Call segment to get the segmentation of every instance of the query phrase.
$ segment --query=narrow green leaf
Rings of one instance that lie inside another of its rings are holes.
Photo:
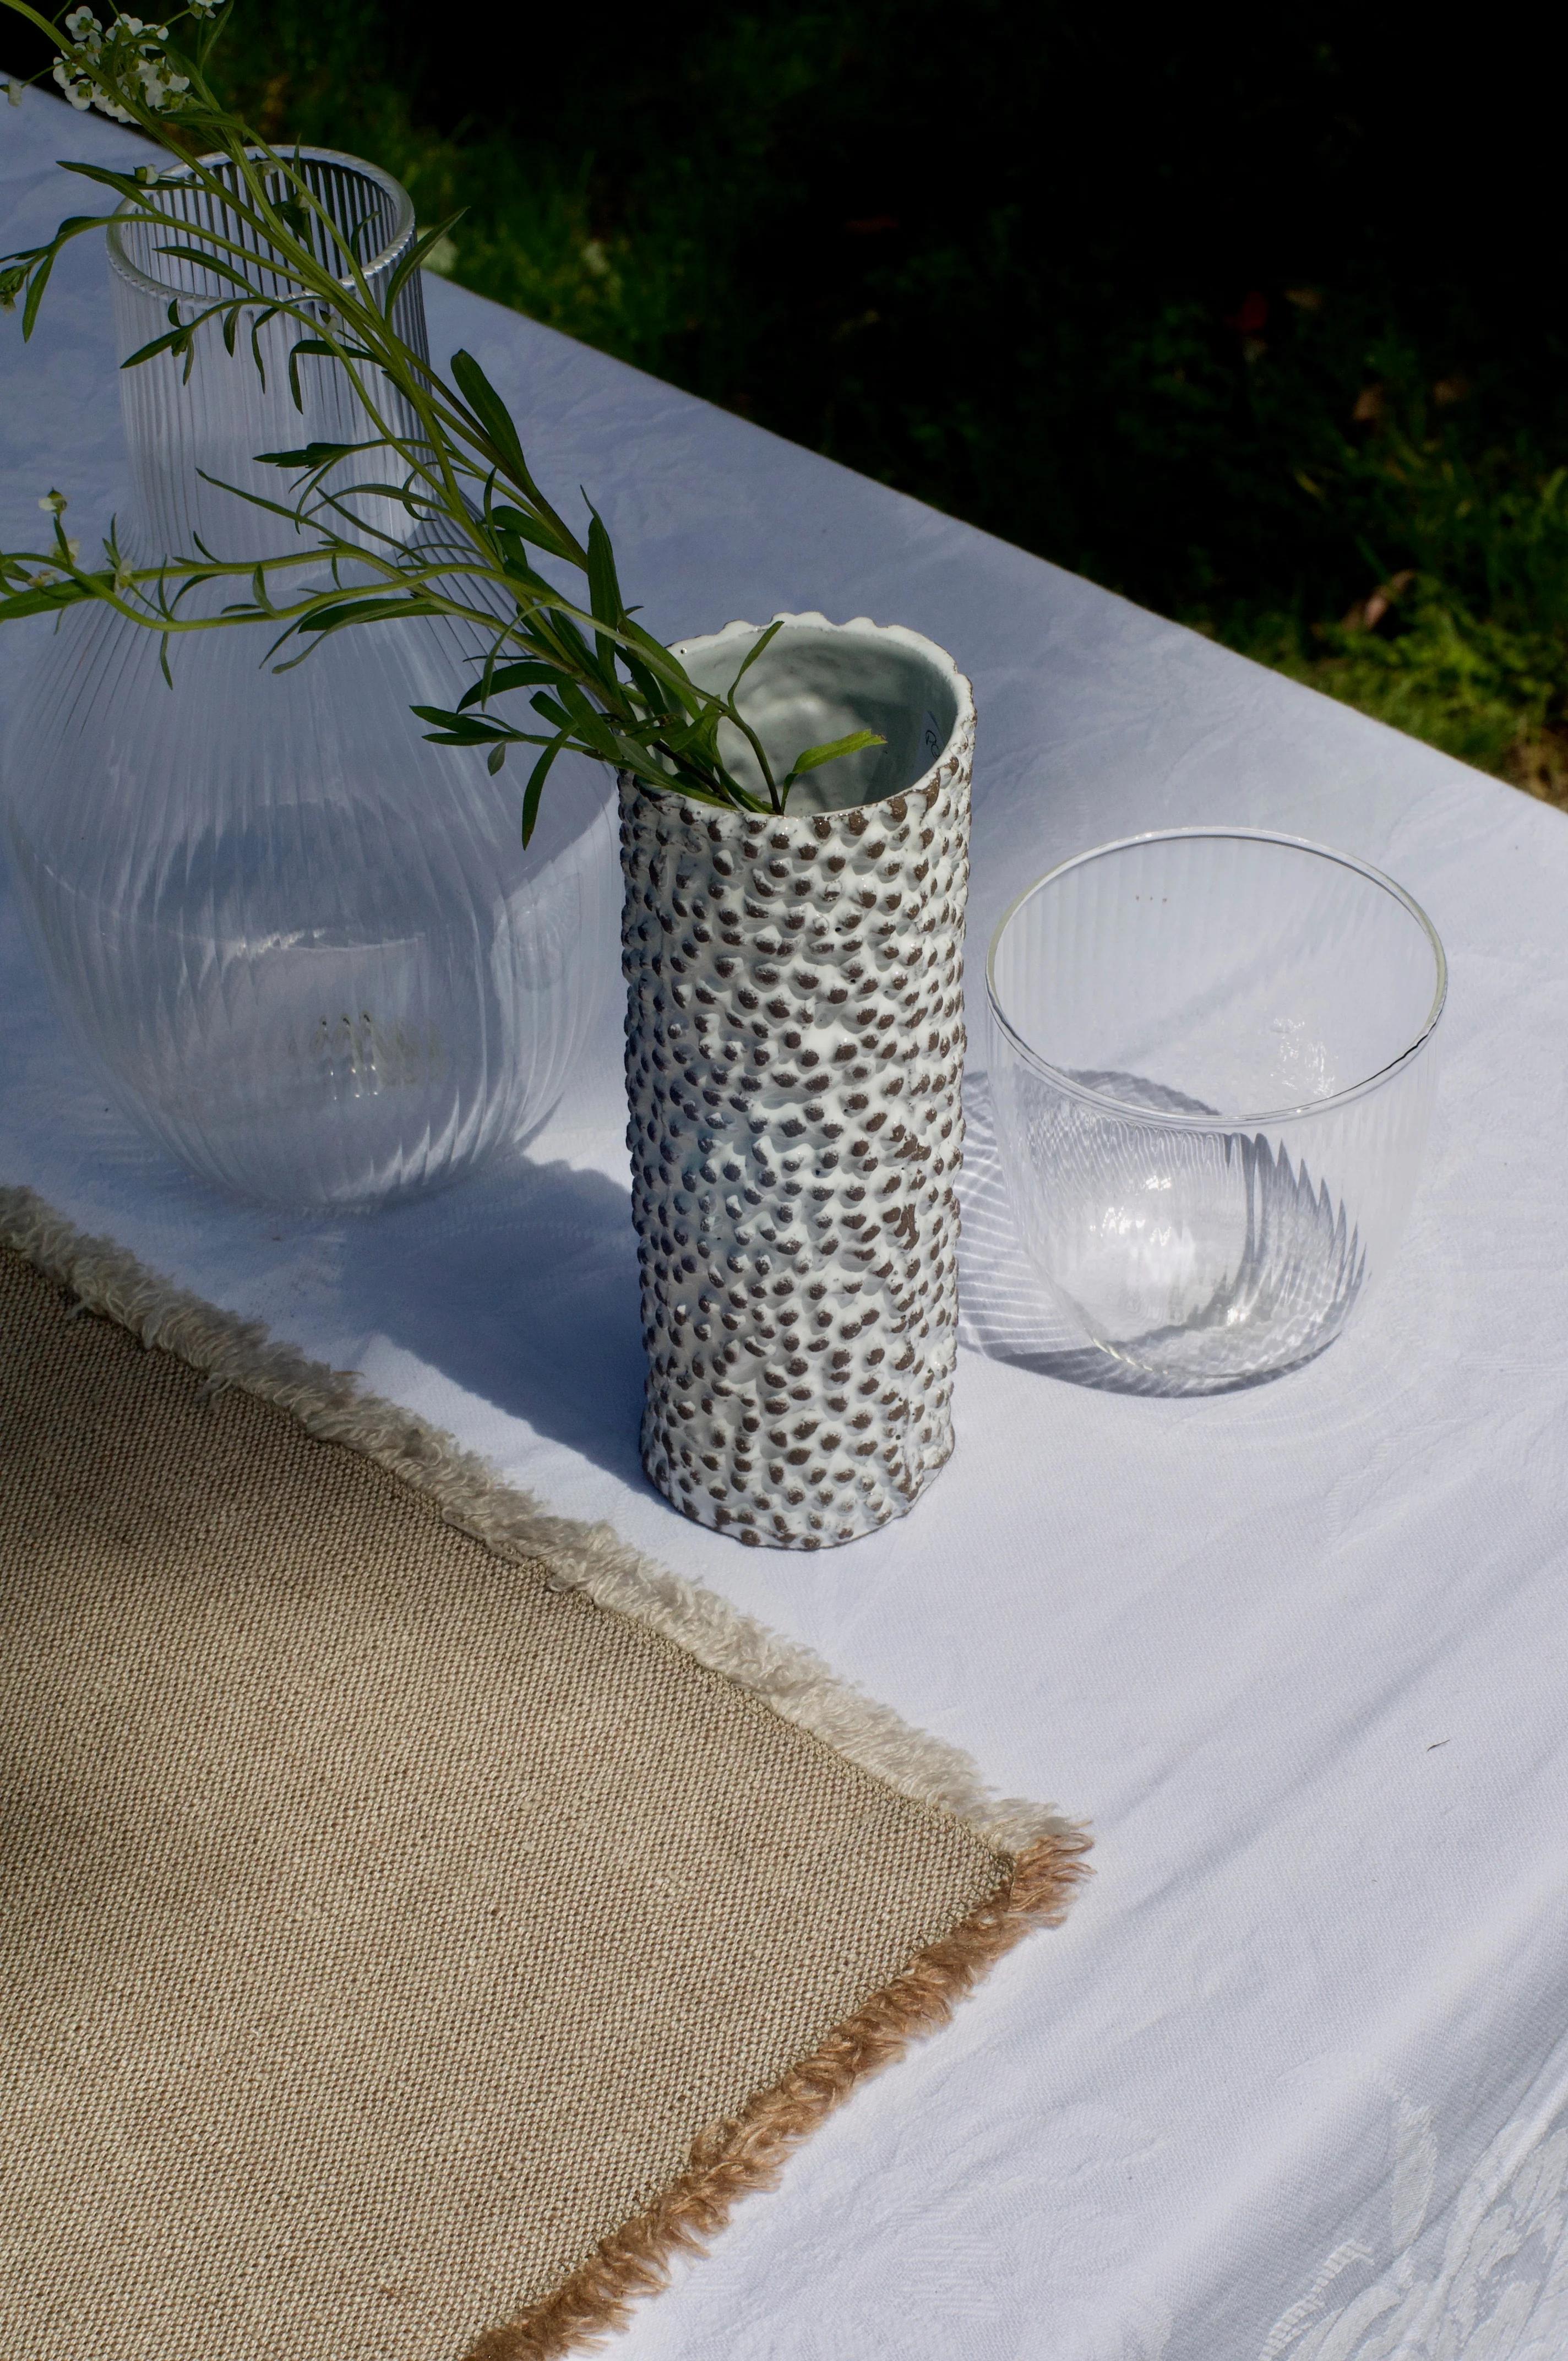
[[[589,502],[590,520],[587,542],[587,571],[590,609],[598,621],[618,630],[624,609],[609,536],[598,512]],[[601,631],[596,634],[596,649],[601,667],[612,681],[616,677],[617,645]]]
[[[254,298],[259,291],[253,282],[236,268],[216,255],[197,247],[175,244],[159,247],[157,251],[175,258],[183,259],[226,280]]]
[[[265,452],[254,455],[256,462],[282,467],[314,468],[350,455],[379,447],[385,443],[386,437],[375,437],[363,442],[339,443],[314,441],[298,449]]]
[[[474,683],[459,700],[458,710],[464,711],[476,705],[487,702],[491,696],[504,694],[516,688],[553,683],[560,678],[558,668],[545,664],[522,662],[498,667],[490,677]]]
[[[587,547],[588,564],[587,568],[591,612],[598,620],[618,627],[624,610],[609,536],[598,512],[591,508]]]
[[[469,408],[478,420],[503,468],[519,489],[536,500],[539,497],[526,465],[519,435],[510,412],[475,358],[465,350],[453,354],[450,365],[452,375]]]
[[[136,201],[142,205],[146,215],[163,221],[169,217],[145,206],[148,185],[137,180],[134,174],[78,161],[61,160],[60,168],[90,181],[111,188],[123,197]]]
[[[74,581],[66,580],[22,591],[0,599],[0,622],[20,619],[39,613],[57,610],[92,595]]]
[[[620,651],[620,659],[638,696],[652,713],[663,723],[685,712],[668,686],[629,648],[622,646]]]
[[[784,619],[780,616],[762,632],[742,662],[731,684],[729,695],[732,701],[743,675],[757,660],[783,627]]]
[[[348,626],[383,620],[437,615],[443,611],[441,606],[415,595],[401,594],[389,596],[361,598],[334,602],[300,619],[298,630],[317,633],[331,631]]]
[[[530,565],[524,544],[520,536],[507,530],[499,530],[495,536],[500,555],[501,571],[508,581],[532,593],[536,597],[551,596],[551,585]]]
[[[885,737],[869,730],[861,730],[838,740],[804,750],[796,758],[784,782],[785,787],[805,773],[872,746],[885,744]]]
[[[498,742],[492,749],[487,760],[487,769],[492,777],[499,773],[505,762],[508,749],[506,742]]]
[[[296,340],[290,349],[288,365],[291,389],[295,407],[302,412],[304,404],[298,371],[299,357],[303,354],[333,359],[337,357],[333,346],[319,338],[305,336]]]
[[[591,678],[598,678],[600,669],[596,657],[570,613],[565,610],[567,603],[560,593],[552,591],[550,604],[552,618],[551,630],[565,647],[579,671]]]
[[[24,341],[30,339],[39,306],[59,251],[58,243],[47,252],[31,279],[24,306],[22,330]]]
[[[72,216],[61,221],[48,246],[3,257],[6,263],[24,265],[32,272],[23,313],[24,341],[30,337],[41,301],[55,264],[65,245],[80,234],[106,225],[109,216]]]
[[[499,528],[571,563],[577,563],[578,554],[552,524],[509,505],[492,507],[489,512],[493,523]]]
[[[661,733],[666,745],[674,754],[697,750],[715,761],[717,757],[717,734],[721,714],[717,705],[710,713],[700,714],[691,719],[666,726]]]
[[[616,731],[620,717],[617,712],[608,716],[585,693],[576,681],[563,677],[556,683],[560,702],[579,737],[605,760],[616,759]]]
[[[525,851],[530,844],[536,824],[543,788],[553,764],[568,740],[564,732],[548,745],[532,768],[524,793],[521,826],[522,843]]]
[[[389,320],[397,298],[412,272],[422,266],[425,256],[464,216],[466,208],[460,208],[444,221],[422,235],[396,268],[388,283],[382,299],[384,312]]]
[[[244,501],[267,512],[294,522],[298,522],[298,511],[296,506],[273,500],[245,487],[233,484],[212,475],[205,469],[199,468],[195,471],[202,479]]]
[[[683,710],[691,713],[701,710],[706,697],[690,681],[679,661],[636,621],[629,611],[622,627],[626,639],[641,651],[649,669],[663,682]]]
[[[411,708],[417,717],[431,723],[444,733],[436,742],[469,745],[515,742],[532,737],[501,719],[479,719],[470,715],[426,706],[416,706]],[[533,737],[531,742],[544,742]]]

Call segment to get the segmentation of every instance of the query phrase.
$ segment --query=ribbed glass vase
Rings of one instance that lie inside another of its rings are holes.
[[[454,1179],[539,1126],[557,1099],[614,968],[619,886],[610,782],[561,767],[525,857],[514,776],[489,777],[479,757],[427,745],[410,706],[452,703],[474,675],[463,630],[440,620],[366,626],[328,638],[299,668],[275,675],[262,626],[189,635],[171,643],[172,692],[161,675],[156,635],[104,609],[76,609],[44,643],[15,714],[0,782],[0,811],[22,901],[60,1015],[122,1108],[196,1172],[229,1190],[291,1205],[360,1205]],[[357,398],[335,362],[302,359],[302,415],[289,392],[290,322],[260,326],[265,381],[241,333],[231,357],[215,326],[199,335],[193,370],[165,354],[121,376],[134,496],[120,541],[138,561],[205,548],[221,557],[262,556],[298,544],[287,520],[270,518],[204,478],[278,496],[287,480],[255,454],[367,433]],[[386,280],[415,234],[411,203],[395,181],[356,159],[307,149],[302,160],[323,205],[357,236],[372,287]],[[126,222],[108,239],[117,344],[126,356],[165,330],[170,298],[203,296],[201,268],[160,253],[161,233]],[[334,482],[368,531],[409,533],[409,516],[388,494],[352,487],[386,478],[385,455],[369,454]],[[199,242],[210,201],[177,183],[166,194],[182,240]],[[418,273],[398,297],[397,324],[411,346],[425,347]]]

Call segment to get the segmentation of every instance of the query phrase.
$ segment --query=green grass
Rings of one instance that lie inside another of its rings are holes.
[[[406,181],[425,223],[464,205],[447,265],[460,281],[1107,584],[1532,791],[1568,801],[1568,350],[1552,278],[1541,280],[1529,223],[1554,216],[1556,131],[1545,77],[1538,102],[1502,43],[1474,33],[1463,60],[1352,8],[1270,12],[1251,28],[1180,19],[1154,40],[1114,15],[1003,0],[845,0],[830,8],[696,0],[668,18],[610,5],[590,13],[444,19],[405,0],[239,0],[225,51],[230,85],[268,130],[366,152]]]

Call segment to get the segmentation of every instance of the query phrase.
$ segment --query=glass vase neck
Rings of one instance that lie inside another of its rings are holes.
[[[355,443],[375,433],[368,413],[340,363],[319,356],[291,356],[291,348],[306,330],[294,318],[267,314],[267,298],[291,291],[254,228],[191,175],[174,172],[149,192],[170,227],[122,210],[107,238],[116,338],[121,361],[231,291],[232,285],[198,258],[203,248],[221,258],[214,237],[232,238],[256,258],[248,268],[261,301],[242,312],[231,355],[217,318],[201,326],[189,357],[165,351],[122,372],[119,383],[136,506],[126,537],[138,559],[209,553],[226,559],[275,557],[299,545],[296,528],[224,487],[274,501],[289,498],[290,475],[258,462],[257,454],[318,442]],[[412,203],[400,184],[372,165],[329,150],[305,148],[290,154],[330,222],[353,245],[372,295],[379,300],[417,235]],[[355,488],[387,484],[393,468],[386,451],[371,451],[339,463],[329,487],[350,511],[337,527],[361,542],[408,538],[411,522],[400,502],[386,492]],[[392,302],[391,324],[420,359],[429,358],[422,286],[418,271],[408,274]],[[370,396],[397,432],[409,434],[414,423],[404,401],[378,371]],[[223,157],[204,162],[235,187],[236,170]],[[327,231],[313,222],[318,250],[334,251]]]

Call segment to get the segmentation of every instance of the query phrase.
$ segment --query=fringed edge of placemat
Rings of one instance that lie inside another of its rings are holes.
[[[0,1238],[82,1302],[204,1373],[214,1392],[232,1384],[290,1411],[313,1435],[353,1448],[394,1473],[435,1503],[444,1518],[508,1562],[535,1564],[552,1588],[582,1590],[602,1608],[641,1622],[905,1797],[959,1818],[1012,1861],[1045,1842],[1083,1850],[1081,1832],[1049,1807],[992,1795],[963,1752],[915,1728],[836,1675],[814,1652],[773,1632],[719,1596],[630,1548],[608,1526],[562,1518],[501,1479],[483,1459],[415,1415],[363,1390],[356,1372],[333,1369],[271,1338],[265,1325],[217,1309],[139,1263],[125,1247],[80,1231],[28,1188],[0,1186]]]
[[[695,2141],[686,2169],[651,2205],[602,2242],[557,2290],[509,2323],[487,2332],[470,2347],[465,2361],[545,2361],[593,2345],[628,2323],[632,2305],[666,2287],[672,2263],[680,2253],[702,2254],[742,2196],[774,2185],[789,2155],[862,2081],[900,2059],[911,2041],[948,2023],[953,2007],[1003,1955],[1033,1928],[1058,1924],[1085,1870],[1086,1835],[1070,1830],[1039,1839],[1019,1855],[998,1890],[948,1935],[933,1944],[772,2088],[754,2096],[740,2114],[711,2126]]]
[[[948,2022],[954,2004],[1029,1930],[1058,1923],[1086,1867],[1087,1832],[1044,1806],[992,1796],[961,1751],[919,1731],[839,1678],[812,1652],[774,1634],[719,1597],[626,1546],[609,1526],[563,1519],[501,1480],[483,1460],[416,1416],[364,1390],[356,1372],[334,1370],[152,1272],[115,1242],[85,1235],[27,1188],[0,1187],[0,1239],[80,1303],[204,1374],[212,1393],[234,1385],[291,1413],[310,1433],[370,1457],[429,1499],[445,1520],[507,1561],[533,1565],[552,1588],[582,1590],[602,1608],[641,1622],[905,1798],[958,1818],[994,1848],[1003,1874],[992,1894],[738,2114],[699,2134],[682,2173],[643,2211],[609,2235],[555,2290],[471,2345],[466,2361],[544,2361],[592,2344],[626,2323],[632,2304],[665,2287],[677,2255],[702,2252],[742,2196],[774,2183],[789,2154],[864,2080],[902,2057],[911,2041]]]

